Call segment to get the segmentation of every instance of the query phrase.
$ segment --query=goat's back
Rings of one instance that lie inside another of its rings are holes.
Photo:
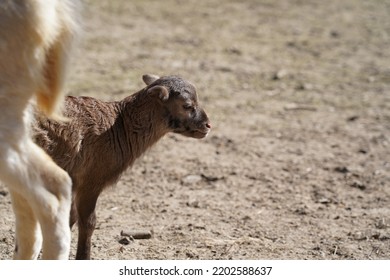
[[[24,109],[32,95],[36,95],[38,106],[46,113],[50,115],[56,113],[63,96],[62,90],[66,71],[74,35],[77,29],[77,13],[74,1],[66,0],[49,1],[45,0],[22,0],[20,1],[3,1],[0,5],[0,98],[9,104],[19,104]]]
[[[78,97],[66,96],[63,114],[70,120],[67,122],[60,122],[49,118],[38,112],[33,128],[34,141],[45,150],[53,159],[57,164],[69,173],[73,180],[76,189],[79,185],[89,184],[87,181],[94,181],[95,185],[106,185],[115,181],[122,170],[110,170],[110,168],[118,167],[116,154],[113,150],[114,132],[117,133],[121,130],[116,126],[116,108],[117,104],[114,102],[105,102],[89,97]]]

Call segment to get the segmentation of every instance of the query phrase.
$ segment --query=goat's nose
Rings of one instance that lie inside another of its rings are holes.
[[[211,124],[212,123],[208,122],[204,125],[208,128],[211,129]]]

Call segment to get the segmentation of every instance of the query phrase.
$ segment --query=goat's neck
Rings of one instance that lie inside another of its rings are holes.
[[[151,96],[148,96],[144,90],[142,90],[126,98],[119,103],[121,117],[123,121],[124,130],[127,141],[127,145],[134,160],[154,144],[167,133],[166,127],[163,116],[161,106],[156,99]]]

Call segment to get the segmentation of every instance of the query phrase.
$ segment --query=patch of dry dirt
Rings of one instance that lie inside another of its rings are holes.
[[[390,1],[339,0],[319,1],[282,0],[210,1],[185,0],[152,1],[88,0],[85,6],[85,34],[69,87],[72,95],[88,95],[107,100],[120,99],[142,87],[141,75],[148,72],[160,75],[177,74],[196,83],[200,98],[212,121],[213,129],[208,138],[202,141],[171,135],[167,136],[126,172],[116,186],[104,192],[98,202],[98,224],[93,239],[93,259],[390,259],[390,253],[390,26]],[[14,220],[7,188],[0,186],[0,259],[12,259],[14,232]],[[153,231],[153,239],[119,244],[121,229],[144,229]],[[74,258],[77,231],[73,230],[72,258]]]

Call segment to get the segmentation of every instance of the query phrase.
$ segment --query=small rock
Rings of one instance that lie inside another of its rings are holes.
[[[305,208],[307,207],[300,207],[302,208],[298,208],[293,212],[299,215],[307,215],[308,213],[307,209]]]
[[[340,33],[338,32],[339,31],[333,30],[330,32],[330,36],[334,38],[336,38],[340,37]]]
[[[197,183],[201,181],[202,180],[202,176],[198,175],[187,175],[186,177],[182,178],[182,184],[187,185],[192,185]]]
[[[201,174],[201,178],[208,182],[213,182],[224,179],[224,177],[211,176],[203,174]]]
[[[386,229],[389,225],[385,219],[386,218],[384,218],[380,219],[378,222],[377,221],[375,225],[377,229]]]
[[[375,232],[370,236],[373,238],[378,240],[379,238],[380,240],[381,234],[379,232]]]
[[[278,71],[273,75],[272,79],[275,80],[280,80],[287,76],[288,72],[286,71],[288,70],[282,69]]]
[[[359,240],[358,241],[362,240],[366,240],[367,238],[367,237],[364,233],[360,232],[354,232],[356,233],[352,234],[352,238],[355,240]]]
[[[192,259],[197,259],[199,258],[197,254],[191,251],[187,251],[185,254],[187,258]]]
[[[380,234],[379,238],[377,238],[381,241],[389,240],[390,238],[390,234],[388,233],[386,234]]]
[[[362,154],[367,154],[368,153],[367,149],[362,148],[357,151]]]
[[[317,108],[313,106],[301,104],[291,103],[289,104],[287,104],[284,106],[284,110],[289,111],[300,111],[298,110],[305,111],[317,111]]]
[[[249,216],[247,215],[242,218],[244,222],[245,221],[246,222],[251,220],[253,219]]]
[[[348,117],[347,120],[348,122],[352,122],[357,120],[358,118],[359,120],[359,116],[353,115],[355,116]]]
[[[300,83],[294,88],[297,90],[313,90],[314,88],[314,86],[312,84],[308,83]]]
[[[196,208],[200,208],[199,203],[199,201],[195,201],[197,200],[191,202],[187,202],[186,205],[189,207]]]
[[[118,241],[118,242],[123,245],[129,245],[130,244],[130,240],[126,237],[123,238]]]
[[[336,167],[335,166],[334,171],[341,173],[345,173],[343,174],[348,173],[351,171],[348,169],[349,168],[343,166],[344,167]]]
[[[320,198],[318,201],[318,203],[324,204],[328,204],[331,203],[331,200],[327,198]]]
[[[351,187],[361,189],[359,190],[364,190],[366,189],[366,185],[361,182],[356,180],[357,181],[354,181],[351,185]]]

